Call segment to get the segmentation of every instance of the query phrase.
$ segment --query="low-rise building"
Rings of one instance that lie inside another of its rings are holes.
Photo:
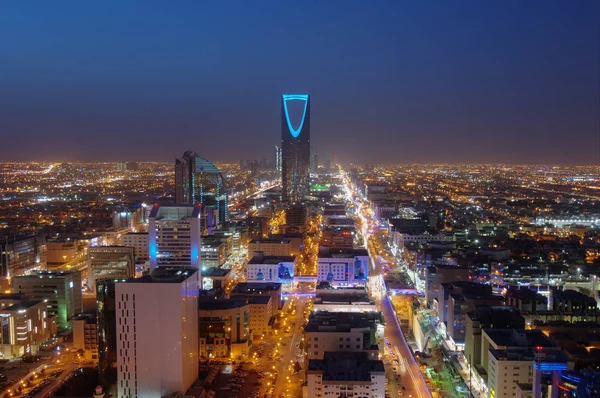
[[[328,247],[331,249],[353,249],[354,244],[355,228],[352,226],[327,226],[322,232],[321,245]]]
[[[269,295],[272,300],[272,311],[271,316],[275,316],[282,306],[281,293],[281,283],[269,282],[243,282],[237,284],[231,292],[230,296],[242,296],[249,298],[255,296],[264,296]]]
[[[382,360],[370,360],[366,352],[326,352],[323,359],[309,359],[307,370],[308,396],[312,398],[333,397],[383,397],[385,393],[385,370]]]
[[[345,285],[366,284],[368,277],[369,263],[369,259],[367,251],[363,249],[356,249],[354,250],[329,250],[321,251],[318,258],[317,271],[317,282],[325,281],[335,285]]]
[[[98,361],[98,341],[97,320],[96,313],[84,313],[76,316],[71,320],[73,333],[73,345],[76,350],[81,350],[86,361]]]
[[[279,239],[255,239],[251,241],[248,245],[248,258],[250,259],[254,257],[257,252],[262,252],[264,256],[290,256],[292,252],[292,247],[290,239],[283,238]]]
[[[346,312],[314,312],[310,314],[309,320],[305,327],[306,359],[323,359],[326,352],[366,352],[369,359],[377,359],[379,351],[377,343],[379,338],[383,338],[383,330],[384,324],[383,315],[379,312],[354,313]]]
[[[51,337],[51,329],[47,311],[46,302],[38,300],[21,300],[0,310],[0,323],[1,328],[0,339],[0,348],[3,359],[11,359],[25,355],[34,355],[38,352],[40,345]]]
[[[82,307],[81,272],[77,271],[36,271],[38,272],[12,278],[11,282],[13,291],[23,294],[26,299],[33,300],[46,301],[49,317],[57,316],[57,324],[59,329],[68,329],[70,326],[69,321],[73,316],[82,312]]]
[[[215,299],[211,297],[204,297],[199,300],[199,310],[198,314],[199,322],[198,334],[199,338],[199,357],[203,359],[222,358],[236,358],[245,357],[248,353],[251,339],[250,326],[250,307],[246,298]]]
[[[261,252],[255,252],[255,254],[246,266],[246,279],[250,282],[278,282],[283,283],[292,281],[294,276],[294,257],[290,256],[266,256]]]

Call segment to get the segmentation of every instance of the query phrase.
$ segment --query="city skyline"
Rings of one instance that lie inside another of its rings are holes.
[[[365,6],[358,3],[301,5],[265,3],[253,8],[242,2],[231,2],[229,6],[188,3],[176,7],[155,4],[141,10],[132,5],[98,5],[69,2],[51,6],[41,3],[2,5],[0,32],[15,39],[0,43],[5,58],[0,93],[3,144],[0,151],[1,160],[92,161],[169,161],[188,148],[202,148],[202,155],[215,161],[234,162],[240,159],[270,158],[270,148],[279,142],[279,97],[285,92],[305,92],[313,98],[313,145],[318,153],[348,163],[489,163],[598,164],[600,139],[600,65],[597,2],[557,2],[484,4],[470,3],[464,7],[388,4]],[[111,34],[107,36],[101,26],[111,26]],[[159,140],[168,134],[177,140]],[[581,141],[577,151],[567,149]]]

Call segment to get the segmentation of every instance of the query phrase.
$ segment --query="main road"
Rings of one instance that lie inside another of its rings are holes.
[[[392,352],[397,360],[396,373],[400,375],[400,386],[406,389],[399,391],[401,395],[417,398],[430,398],[431,394],[426,384],[417,362],[406,340],[390,299],[385,292],[373,292],[377,304],[384,317],[386,324],[384,334],[388,350]],[[357,209],[356,213],[362,222],[362,233],[364,243],[372,263],[369,279],[374,280],[382,277],[382,265],[376,253],[372,252],[369,242],[370,230],[375,229],[377,224],[367,206],[357,198],[348,181],[345,181],[346,187],[347,199],[353,203]],[[389,380],[390,387],[395,384],[395,380]]]

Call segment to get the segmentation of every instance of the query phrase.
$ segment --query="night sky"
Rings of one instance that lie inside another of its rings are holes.
[[[600,164],[600,2],[596,0],[558,1],[390,1],[376,0],[256,1],[45,1],[1,1],[0,6],[0,160],[129,160],[170,161],[189,148],[214,161],[269,158],[281,135],[280,98],[281,93],[311,93],[311,132],[313,145],[322,158],[330,156],[346,162],[417,163],[451,162],[572,163]]]

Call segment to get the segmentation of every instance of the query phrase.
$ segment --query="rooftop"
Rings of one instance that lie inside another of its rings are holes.
[[[272,291],[276,290],[280,292],[282,283],[270,282],[239,282],[235,287],[232,292],[232,294],[263,292]]]
[[[23,300],[21,301],[16,303],[11,306],[8,307],[1,310],[2,311],[10,311],[12,312],[21,310],[25,310],[34,306],[42,302],[43,301],[37,300]]]
[[[249,243],[251,244],[255,244],[259,243],[264,244],[262,243],[282,244],[288,244],[292,241],[289,239],[284,238],[280,239],[269,239],[265,238],[263,239],[254,239]]]
[[[382,313],[376,312],[357,313],[345,312],[317,312],[319,311],[310,313],[308,324],[305,327],[305,332],[345,332],[358,328],[370,328],[380,323],[384,323]]]
[[[198,302],[198,306],[200,311],[210,311],[225,310],[229,309],[238,308],[248,305],[248,301],[244,298],[217,299],[212,297],[208,297],[204,296],[199,298]]]
[[[231,269],[220,268],[214,267],[209,267],[201,272],[201,276],[204,277],[224,277],[228,275],[231,271]]]
[[[294,256],[266,256],[259,254],[255,254],[252,258],[247,264],[278,264],[282,262],[294,262],[295,258]],[[257,252],[260,253],[262,252]]]
[[[180,283],[186,280],[197,272],[198,270],[194,268],[174,267],[158,267],[153,271],[151,275],[146,275],[139,278],[131,278],[124,281],[126,283]]]
[[[309,360],[308,367],[308,372],[322,372],[322,381],[342,381],[371,382],[371,372],[385,373],[383,362],[380,360],[369,360],[366,352],[324,352],[324,359],[320,360],[313,359]]]
[[[496,346],[503,347],[520,347],[524,348],[537,347],[556,347],[556,344],[539,329],[526,330],[522,329],[490,329],[486,328],[484,331],[494,343]]]

